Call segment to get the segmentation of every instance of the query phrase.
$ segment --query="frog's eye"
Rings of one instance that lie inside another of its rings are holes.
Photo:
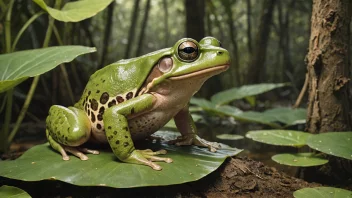
[[[161,59],[158,64],[158,67],[161,72],[165,73],[171,70],[172,66],[173,66],[173,62],[171,58],[169,57],[165,57]]]
[[[190,62],[194,61],[198,56],[199,54],[198,47],[194,42],[190,41],[186,41],[182,43],[181,43],[178,48],[178,55],[183,61]]]

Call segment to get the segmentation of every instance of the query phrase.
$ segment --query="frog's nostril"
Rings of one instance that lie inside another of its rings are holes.
[[[224,53],[222,51],[218,51],[217,53],[218,55],[222,55]]]

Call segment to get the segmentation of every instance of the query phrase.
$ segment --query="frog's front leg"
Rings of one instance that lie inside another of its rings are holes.
[[[220,148],[220,144],[216,142],[210,142],[203,139],[198,136],[196,127],[192,117],[189,111],[188,105],[185,107],[179,112],[175,115],[174,120],[176,125],[182,136],[181,136],[174,140],[169,141],[170,144],[175,144],[179,146],[184,145],[194,145],[203,147],[207,147],[212,152],[216,152],[216,150]]]
[[[157,157],[154,155],[162,154],[166,154],[166,150],[162,150],[155,152],[149,149],[145,150],[136,150],[133,143],[129,129],[128,123],[127,116],[135,113],[138,114],[147,111],[151,109],[154,101],[154,96],[150,94],[145,94],[129,100],[120,104],[114,106],[106,110],[103,116],[103,120],[107,138],[111,148],[118,159],[124,162],[137,164],[141,164],[149,166],[156,170],[161,170],[160,166],[151,161],[164,161],[168,163],[173,161],[169,158],[165,158]]]
[[[79,146],[86,142],[89,139],[91,131],[91,125],[89,119],[83,111],[74,107],[68,107],[68,108],[61,106],[55,105],[50,108],[48,116],[46,120],[46,134],[48,141],[52,147],[56,150],[62,154],[63,160],[69,160],[69,156],[65,152],[69,152],[78,157],[82,160],[86,160],[89,158],[82,153],[86,153],[99,154],[99,152],[94,150],[90,150],[85,148],[80,148]]]

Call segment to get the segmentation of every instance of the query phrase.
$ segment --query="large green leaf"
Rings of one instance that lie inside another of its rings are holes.
[[[281,107],[272,109],[262,112],[258,112],[250,111],[244,112],[234,107],[225,105],[224,106],[220,106],[212,110],[218,114],[222,114],[233,117],[237,120],[247,122],[251,122],[263,124],[268,125],[274,128],[283,128],[278,122],[284,124],[284,127],[300,123],[304,123],[306,115],[306,109],[300,109],[285,108]]]
[[[276,122],[282,123],[286,126],[288,126],[298,124],[305,123],[306,113],[306,109],[300,108],[295,109],[282,107],[278,107],[261,112],[248,111],[238,115],[234,115],[239,119],[244,121],[255,122],[272,126],[276,128],[280,128],[280,126],[274,122]]]
[[[263,124],[268,125],[274,128],[278,128],[278,129],[292,125],[305,123],[306,113],[306,109],[300,108],[295,109],[283,107],[280,107],[267,110],[263,112],[258,112],[250,111],[244,112],[236,107],[227,105],[223,105],[219,106],[212,102],[205,99],[192,97],[190,104],[195,105],[201,107],[205,111],[211,114],[223,116],[229,116],[233,117],[237,120],[247,122],[251,122]],[[284,124],[283,126],[278,123]]]
[[[277,88],[282,87],[288,85],[285,83],[276,83],[278,84],[270,83],[262,83],[264,84],[246,85],[242,86],[223,91],[216,94],[211,97],[211,101],[217,105],[221,105],[226,104],[234,100],[242,99],[243,98],[260,94],[271,90]]]
[[[306,145],[306,141],[309,136],[313,135],[308,133],[298,131],[284,130],[258,130],[256,131],[251,131],[247,132],[246,137],[254,140],[260,142],[273,145],[284,146],[302,147],[302,146]]]
[[[5,198],[31,198],[31,196],[26,192],[19,188],[11,186],[4,185],[0,187],[0,197]]]
[[[42,0],[32,0],[36,3],[43,9],[47,11],[51,16],[57,20],[65,22],[78,22],[96,15],[99,12],[106,8],[112,1],[113,0],[82,0],[66,3],[61,10],[54,9],[46,5],[46,3]]]
[[[320,156],[315,155],[317,154],[311,153],[298,153],[294,154],[279,154],[272,156],[272,160],[280,164],[282,164],[290,166],[295,166],[304,167],[317,166],[322,165],[328,163],[328,160],[325,159]]]
[[[293,194],[295,198],[352,198],[352,191],[349,191],[344,189],[329,187],[317,187],[313,188],[305,188],[295,191]]]
[[[0,163],[0,175],[4,177],[20,180],[28,181],[49,180],[59,180],[76,185],[87,186],[108,186],[118,188],[127,188],[143,186],[157,186],[183,183],[197,180],[207,175],[218,168],[228,156],[232,156],[238,154],[241,150],[228,147],[222,145],[223,149],[213,153],[204,148],[192,146],[177,147],[177,146],[148,142],[148,144],[143,146],[138,145],[140,149],[149,148],[154,150],[161,149],[169,150],[166,156],[173,159],[173,163],[168,164],[160,162],[156,162],[164,168],[160,171],[156,171],[147,166],[123,163],[117,160],[112,151],[103,151],[98,155],[88,155],[90,160],[82,161],[72,156],[70,161],[63,161],[58,153],[53,151],[47,144],[36,146],[31,149],[15,161],[5,161]],[[174,138],[180,133],[166,132],[159,132],[155,134],[166,139]]]
[[[315,135],[309,137],[307,141],[308,146],[316,150],[332,155],[352,160],[352,132],[331,132],[327,133],[323,133]]]
[[[29,77],[33,77],[44,73],[52,69],[62,63],[69,62],[78,56],[84,54],[94,52],[97,50],[93,48],[81,46],[60,46],[58,47],[52,47],[32,50],[28,50],[5,54],[0,55],[0,93],[12,88]]]

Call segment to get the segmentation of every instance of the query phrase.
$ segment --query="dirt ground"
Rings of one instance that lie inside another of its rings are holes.
[[[263,163],[252,160],[245,157],[235,157],[227,160],[220,168],[209,175],[197,181],[173,186],[135,188],[131,189],[116,189],[104,187],[84,187],[76,186],[61,182],[55,181],[25,182],[7,179],[0,177],[0,184],[13,185],[21,188],[29,193],[33,197],[94,197],[98,198],[113,197],[211,197],[217,198],[236,197],[244,198],[251,197],[258,197],[262,198],[271,197],[293,197],[293,192],[304,187],[316,187],[322,185],[315,183],[309,183],[304,181],[287,175],[278,171],[274,168],[267,167]]]

